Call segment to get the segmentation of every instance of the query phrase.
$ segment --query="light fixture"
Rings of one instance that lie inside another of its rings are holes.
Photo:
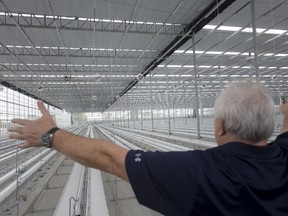
[[[95,96],[92,96],[92,100],[97,100],[97,96],[93,95]]]
[[[203,84],[199,87],[204,88],[206,88],[207,85],[205,84]]]
[[[143,73],[142,75],[141,73],[137,75],[137,80],[140,81],[144,78]]]
[[[59,103],[62,104],[64,103],[63,100],[60,100]]]
[[[120,95],[118,95],[117,94],[116,99],[119,99],[120,97]]]
[[[174,89],[177,89],[178,85],[179,84],[175,84],[171,87]]]
[[[101,79],[101,74],[97,73],[94,75],[94,80],[96,81],[100,81]]]
[[[44,86],[41,84],[40,83],[37,87],[37,89],[40,93],[41,92],[44,90]]]
[[[278,76],[276,75],[278,74],[274,74],[271,76],[271,80],[276,80]]]
[[[64,75],[64,78],[63,76],[64,81],[67,81],[71,80],[72,77],[68,75]]]

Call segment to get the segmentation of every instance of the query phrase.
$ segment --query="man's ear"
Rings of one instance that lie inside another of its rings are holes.
[[[224,127],[224,123],[222,119],[218,118],[215,120],[215,132],[218,136],[222,136],[225,135],[226,131],[225,133]]]

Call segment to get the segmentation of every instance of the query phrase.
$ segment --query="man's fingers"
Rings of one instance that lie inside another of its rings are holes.
[[[8,131],[10,132],[19,133],[23,133],[23,127],[15,127],[13,128],[9,128]]]
[[[19,119],[15,118],[10,121],[13,123],[15,123],[23,126],[31,120]]]
[[[44,103],[40,100],[37,101],[38,108],[44,117],[44,115],[49,115],[49,112],[46,108],[44,104]]]
[[[16,133],[11,133],[13,134],[9,134],[9,138],[11,139],[24,140],[24,138],[22,134]]]
[[[21,143],[23,144],[19,144],[18,147],[21,148],[28,148],[32,146],[27,143]]]

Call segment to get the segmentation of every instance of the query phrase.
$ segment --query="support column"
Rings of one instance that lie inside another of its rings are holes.
[[[184,105],[184,115],[185,125],[187,125],[187,114],[186,99],[186,90],[185,83],[183,83],[184,97],[184,102],[185,100]]]
[[[257,37],[256,27],[255,10],[254,0],[250,0],[251,14],[252,21],[253,39],[254,56],[254,66],[256,75],[256,79],[258,82],[260,78],[259,75],[259,68],[258,57],[257,40],[256,35]]]
[[[170,109],[169,94],[169,90],[168,79],[168,75],[166,75],[166,83],[167,99],[167,107],[168,123],[168,132],[170,136],[171,134],[171,126],[170,113]]]
[[[153,108],[153,103],[152,98],[153,100],[152,95],[152,76],[150,73],[150,103],[151,117],[151,129],[153,133],[154,131],[154,123]]]
[[[129,106],[130,108],[129,103],[129,93],[127,93],[126,107],[127,109],[127,127],[130,128],[130,122],[129,117],[130,119],[130,115]]]
[[[198,74],[197,70],[196,59],[195,44],[194,37],[195,33],[193,31],[192,38],[193,55],[194,70],[194,74],[195,90],[196,106],[196,111],[197,127],[197,136],[199,140],[201,138],[200,133],[200,127],[199,110],[199,104],[198,89],[198,85],[197,78]]]
[[[144,125],[143,118],[143,103],[141,100],[141,128],[143,131],[143,123]],[[142,93],[142,92],[141,91],[141,93]]]

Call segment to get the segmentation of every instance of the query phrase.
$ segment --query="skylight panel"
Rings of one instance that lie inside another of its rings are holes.
[[[239,55],[241,53],[239,52],[225,52],[224,55]]]
[[[225,66],[214,66],[211,68],[219,68],[223,69],[227,67]]]
[[[44,15],[34,15],[35,17],[40,18],[44,18]]]
[[[205,52],[203,51],[195,51],[196,54],[203,54]],[[186,53],[188,54],[192,54],[194,52],[191,50],[187,50]]]
[[[216,28],[218,26],[214,25],[206,25],[202,28],[205,29],[207,29],[212,30]]]
[[[206,54],[218,55],[223,53],[224,52],[218,51],[207,51]]]
[[[277,54],[274,56],[280,57],[284,57],[288,56],[288,54],[280,53],[278,54]]]
[[[264,56],[273,56],[275,54],[273,53],[268,53],[264,54]]]
[[[254,54],[255,53],[251,53],[249,54],[248,52],[244,52],[240,54],[244,56],[249,56],[249,55],[253,56]]]
[[[60,18],[70,20],[75,20],[77,18],[75,17],[68,17],[64,16]]]
[[[167,67],[172,68],[179,68],[183,66],[181,65],[167,65]]]
[[[275,29],[270,29],[268,30],[264,33],[269,34],[274,34],[279,35],[284,33],[288,31],[285,30]]]
[[[220,26],[216,29],[224,31],[238,31],[242,28],[241,27],[231,26]]]
[[[273,66],[269,67],[267,68],[269,69],[277,69],[277,67]]]
[[[199,68],[210,68],[212,66],[206,65],[200,65]]]
[[[54,19],[54,18],[57,19],[57,17],[52,16],[49,15],[45,17],[47,18]]]
[[[174,54],[175,53],[184,53],[186,51],[184,50],[175,50]]]
[[[251,28],[245,28],[241,31],[243,32],[252,33],[253,31],[253,29]],[[261,33],[265,31],[267,29],[261,28],[256,28],[256,33]]]

